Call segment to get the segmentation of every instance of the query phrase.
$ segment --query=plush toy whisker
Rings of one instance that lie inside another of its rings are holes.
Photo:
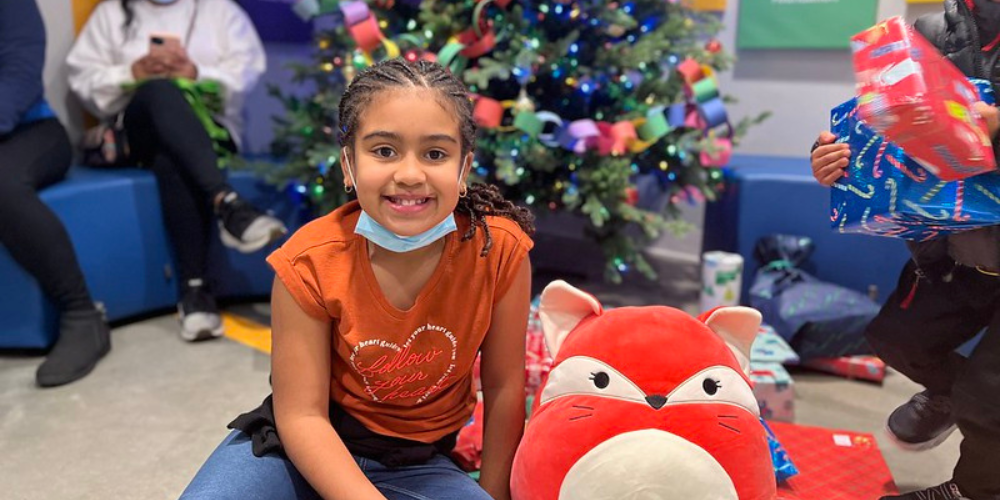
[[[569,418],[570,421],[574,421],[593,416],[593,413],[589,413],[591,414],[587,414],[573,417]]]
[[[725,428],[738,434],[742,434],[742,432],[738,429],[734,427],[727,425],[723,423],[719,422],[718,425]]]

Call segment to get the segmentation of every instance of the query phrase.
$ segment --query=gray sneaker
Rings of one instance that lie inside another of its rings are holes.
[[[181,301],[178,305],[178,310],[181,326],[181,336],[184,340],[192,342],[212,339],[222,336],[224,332],[221,318],[214,297],[205,288],[202,279],[195,279],[188,282]]]

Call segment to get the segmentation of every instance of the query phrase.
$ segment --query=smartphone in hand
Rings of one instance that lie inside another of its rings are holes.
[[[150,35],[149,42],[149,55],[155,56],[164,55],[173,50],[181,47],[181,39],[175,35],[169,34],[154,34],[156,33]]]

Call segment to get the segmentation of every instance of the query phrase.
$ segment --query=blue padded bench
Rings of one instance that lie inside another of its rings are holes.
[[[151,173],[136,169],[98,170],[75,166],[64,181],[44,190],[40,196],[63,222],[71,238],[93,298],[105,305],[109,320],[114,321],[175,306],[177,299],[177,277],[162,218],[155,180]],[[0,348],[45,348],[54,341],[58,326],[56,312],[34,280],[15,263],[4,248],[0,245],[0,316],[5,320],[0,332]],[[214,230],[209,261],[209,278],[219,298],[262,297],[269,295],[273,274],[264,259],[274,245],[252,254],[245,255],[223,247]],[[293,231],[304,223],[306,216],[290,197],[244,172],[236,172],[229,175],[230,184],[243,196],[258,207],[271,211]]]
[[[902,240],[864,235],[840,234],[831,228],[829,216],[829,189],[820,185],[812,178],[809,159],[740,155],[734,155],[726,172],[727,187],[720,200],[707,206],[703,237],[703,250],[721,250],[740,254],[745,260],[742,295],[743,303],[747,303],[748,291],[758,266],[752,254],[758,239],[769,234],[782,233],[811,237],[817,246],[811,260],[812,265],[805,268],[821,279],[866,293],[870,285],[878,286],[880,303],[884,301],[895,287],[902,267],[909,255]]]

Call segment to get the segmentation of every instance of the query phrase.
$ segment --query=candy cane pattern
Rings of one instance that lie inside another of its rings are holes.
[[[975,188],[991,200],[999,205],[1000,205],[1000,198],[999,198],[987,189],[981,185],[977,184],[976,183]]]
[[[898,169],[906,175],[912,179],[918,182],[924,182],[927,178],[927,174],[925,171],[921,171],[917,174],[915,174],[911,171],[901,162],[893,156],[889,155],[886,158],[892,166]]]
[[[883,174],[883,170],[879,167],[884,159],[884,154],[889,141],[883,140],[880,145],[878,151],[877,151],[875,160],[873,164],[873,177],[878,180]]]
[[[866,207],[861,218],[861,224],[865,231],[871,232],[871,229],[868,224],[868,217],[871,211],[871,207]]]
[[[837,220],[839,216],[839,211],[837,207],[832,208],[832,214],[830,218],[831,222],[833,222]]]
[[[943,181],[938,183],[921,198],[921,202],[925,203],[936,196],[945,185],[948,183]]]
[[[886,180],[886,185],[890,192],[890,200],[889,208],[890,214],[895,214],[896,210],[897,194],[897,184],[895,179],[890,178]]]
[[[855,167],[861,170],[862,166],[861,161],[868,151],[880,138],[877,136],[873,136],[860,151],[856,157],[855,162]]]
[[[927,211],[922,207],[918,205],[910,200],[904,200],[903,202],[907,207],[916,212],[922,216],[934,220],[946,220],[950,218],[946,210],[942,210],[939,212],[943,215],[936,216]]]
[[[847,218],[847,215],[845,211],[840,221],[838,229],[839,233],[845,233],[845,226]]]
[[[862,198],[866,199],[870,199],[874,196],[875,192],[875,186],[870,184],[866,187],[867,191],[863,191],[855,186],[853,185],[846,185],[839,183],[835,183],[832,187],[842,191],[846,191],[851,192]]]
[[[970,219],[970,216],[966,214],[962,214],[964,199],[964,181],[958,181],[957,185],[956,198],[953,220],[958,221],[966,221]]]

